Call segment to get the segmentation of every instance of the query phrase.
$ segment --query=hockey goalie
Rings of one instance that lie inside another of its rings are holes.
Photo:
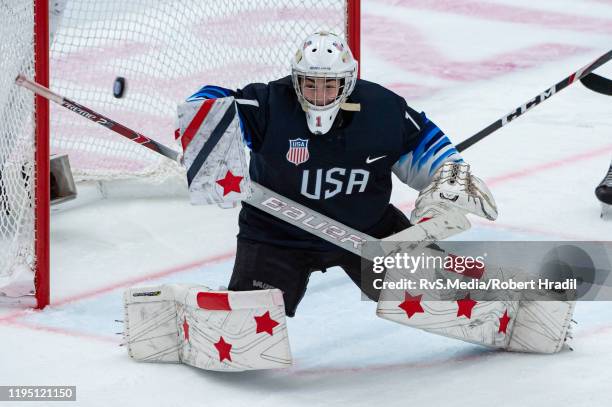
[[[487,186],[476,176],[441,129],[424,114],[411,109],[403,98],[380,85],[357,78],[357,63],[344,39],[329,32],[318,32],[305,39],[291,60],[291,75],[266,84],[256,83],[234,90],[208,85],[200,89],[179,107],[176,137],[182,150],[191,199],[193,204],[217,204],[226,207],[250,197],[253,181],[281,195],[377,239],[393,242],[440,240],[470,228],[466,215],[478,216],[491,221],[497,219],[497,206]],[[372,266],[359,256],[320,238],[315,232],[337,235],[341,232],[304,218],[299,228],[242,201],[235,262],[227,290],[214,292],[205,287],[169,286],[129,290],[125,297],[128,350],[136,360],[184,362],[204,369],[227,370],[259,369],[288,366],[291,362],[284,316],[294,317],[312,273],[339,266],[370,300],[378,301],[381,293],[362,280],[362,271]],[[390,203],[393,174],[420,194],[410,219]],[[566,325],[572,306],[564,314],[542,307],[524,313],[553,318]],[[522,335],[528,343],[524,349],[545,352],[560,350],[560,346],[539,346],[538,338]],[[207,293],[216,295],[227,306],[203,307],[198,298]],[[508,330],[519,329],[523,303],[516,303]],[[446,322],[435,318],[413,327],[427,329]],[[438,226],[429,228],[425,236],[416,234],[417,227],[429,223]],[[492,304],[490,312],[497,315],[505,304]],[[275,322],[267,322],[270,331],[258,326],[263,317]],[[248,165],[244,145],[251,151]],[[297,219],[304,215],[296,212],[290,215]],[[379,307],[379,316],[388,317]],[[565,327],[557,334],[564,337]],[[241,339],[240,345],[229,342]]]

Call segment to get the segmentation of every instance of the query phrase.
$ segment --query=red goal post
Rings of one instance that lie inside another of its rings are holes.
[[[345,35],[356,59],[360,59],[360,0],[228,0],[221,2],[201,0],[164,1],[160,0],[104,0],[6,0],[0,7],[0,17],[12,36],[8,51],[0,62],[0,230],[0,302],[20,303],[42,308],[49,303],[49,154],[68,153],[76,180],[85,182],[129,179],[155,184],[182,177],[182,170],[171,163],[78,117],[14,85],[16,75],[21,73],[75,101],[80,102],[168,145],[172,145],[176,105],[205,84],[237,88],[252,82],[266,82],[289,74],[290,59],[304,37],[320,29]],[[16,297],[10,278],[26,275],[26,268],[34,275],[33,288]],[[112,94],[117,77],[124,78],[125,88],[120,98]]]

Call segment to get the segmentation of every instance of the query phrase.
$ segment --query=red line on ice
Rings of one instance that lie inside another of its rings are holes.
[[[561,159],[533,166],[529,167],[503,175],[488,178],[486,181],[487,186],[492,186],[509,181],[533,175],[533,174],[549,170],[574,164],[577,162],[587,160],[604,155],[607,156],[612,152],[612,145],[609,145],[586,151],[578,154]]]
[[[68,297],[51,303],[54,306],[58,306],[92,297],[112,291],[119,288],[128,287],[142,282],[167,276],[176,273],[181,272],[195,268],[209,265],[229,260],[235,256],[235,251],[232,251],[213,256],[200,260],[171,268],[150,274],[136,277],[118,282],[105,287],[83,292],[83,293]]]
[[[574,234],[570,234],[563,232],[545,230],[545,229],[501,223],[497,221],[493,222],[481,220],[470,220],[474,223],[477,224],[481,227],[501,229],[531,235],[538,235],[549,236],[572,241],[593,241],[593,238],[585,236],[581,236]]]
[[[608,156],[612,151],[612,144],[606,146],[600,147],[557,160],[524,168],[520,170],[501,175],[488,178],[485,181],[488,186],[493,186],[522,178],[527,177],[550,170],[562,167],[571,166],[583,161],[587,161],[600,156]],[[579,236],[571,234],[547,231],[543,229],[505,224],[497,222],[488,222],[475,220],[475,222],[481,226],[492,228],[498,228],[531,234],[550,235],[559,237],[564,239],[585,241],[589,241],[594,239],[583,236]],[[411,210],[414,206],[414,200],[402,202],[398,205],[399,209],[406,211]]]

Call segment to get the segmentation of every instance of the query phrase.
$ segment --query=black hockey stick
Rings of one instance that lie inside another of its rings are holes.
[[[605,95],[612,96],[612,80],[601,76],[594,73],[590,73],[579,80],[586,87],[591,90]]]
[[[537,105],[546,100],[561,90],[574,83],[577,79],[581,79],[597,68],[609,61],[612,57],[612,49],[598,58],[594,61],[578,70],[530,100],[470,137],[457,145],[456,148],[459,152],[463,151],[471,146],[499,129]]]

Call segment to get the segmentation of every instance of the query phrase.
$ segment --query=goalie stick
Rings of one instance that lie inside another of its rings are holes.
[[[262,185],[252,182],[253,190],[252,196],[245,201],[250,204],[278,218],[313,234],[362,257],[361,245],[367,241],[371,242],[379,240],[345,225],[280,195]],[[15,83],[87,119],[105,127],[114,132],[174,161],[179,161],[179,155],[176,151],[157,142],[84,106],[65,98],[45,87],[27,79],[23,75],[19,75]],[[421,237],[430,235],[424,232],[422,226],[415,228],[415,236]],[[294,219],[299,212],[299,220]]]
[[[355,254],[370,260],[383,253],[375,249],[364,253],[361,246],[366,242],[380,242],[380,240],[343,224],[335,220],[281,195],[257,183],[252,181],[252,194],[245,201],[253,206],[282,220]],[[175,151],[88,108],[61,96],[47,88],[27,79],[20,74],[16,80],[17,84],[66,108],[89,120],[101,125],[174,161],[179,161],[179,154]],[[450,227],[454,222],[451,217],[440,216],[425,222],[415,225],[409,229],[411,233],[407,237],[410,245],[444,239],[450,235],[454,229]]]

